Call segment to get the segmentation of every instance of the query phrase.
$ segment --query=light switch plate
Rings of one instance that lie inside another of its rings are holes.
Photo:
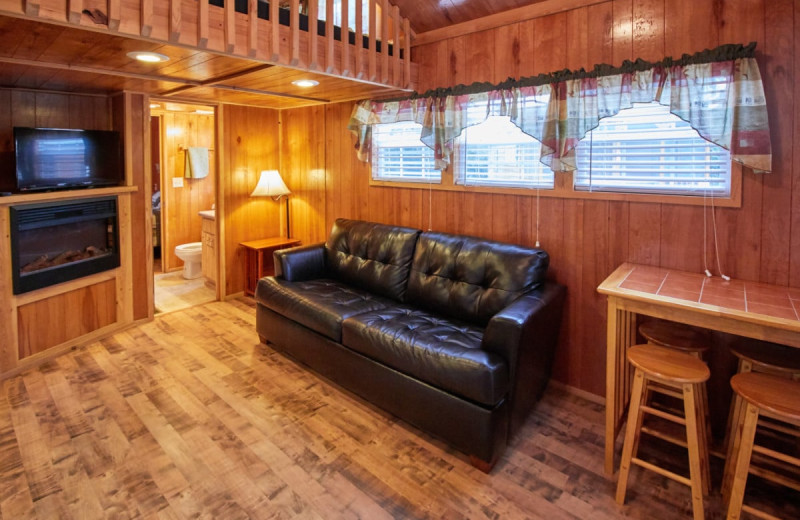
[[[180,188],[184,186],[183,177],[173,177],[172,180],[172,184],[173,188]]]

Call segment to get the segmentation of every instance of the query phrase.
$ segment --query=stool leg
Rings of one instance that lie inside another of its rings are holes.
[[[701,398],[699,403],[700,407],[698,410],[698,421],[700,424],[700,431],[702,434],[699,445],[700,449],[701,464],[701,468],[703,472],[703,489],[705,495],[710,495],[711,491],[710,457],[709,454],[712,436],[709,411],[708,396],[706,383],[695,386]]]
[[[626,428],[626,433],[624,442],[617,487],[616,498],[617,503],[624,504],[628,478],[631,464],[631,460],[638,446],[638,438],[640,434],[642,416],[641,403],[646,391],[643,373],[637,369],[634,375],[633,386]]]
[[[727,502],[730,492],[736,460],[742,437],[742,427],[743,411],[746,406],[743,400],[738,394],[734,393],[731,409],[730,425],[726,435],[727,439],[726,460],[723,473],[722,488],[721,490],[724,501]]]
[[[696,385],[684,383],[683,388],[689,460],[691,489],[693,508],[693,515],[695,520],[704,520],[703,495],[703,465],[700,454],[701,448],[701,438],[705,436],[701,431],[702,426],[698,424],[697,419],[699,415],[698,400],[701,396],[696,396]]]
[[[735,458],[734,468],[731,480],[727,516],[727,520],[738,520],[742,509],[744,494],[752,453],[758,418],[758,409],[753,405],[742,400],[743,404],[742,418],[740,419],[741,427],[741,433],[737,430],[736,436],[740,438],[740,442]]]

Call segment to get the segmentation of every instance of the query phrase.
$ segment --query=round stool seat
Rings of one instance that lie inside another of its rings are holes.
[[[710,336],[708,332],[704,330],[680,323],[657,320],[651,320],[640,325],[638,331],[651,344],[659,345],[690,353],[703,353],[709,350]]]
[[[792,347],[771,343],[770,342],[747,342],[731,347],[731,352],[740,359],[748,361],[754,366],[754,371],[771,371],[780,373],[784,373],[789,376],[800,373],[800,350]]]
[[[800,382],[778,377],[768,374],[753,372],[735,374],[731,380],[731,386],[736,393],[755,406],[789,422],[800,423]]]
[[[692,384],[706,382],[710,376],[710,371],[707,365],[701,360],[688,354],[680,352],[670,348],[647,344],[630,347],[627,352],[628,359],[631,364],[645,373],[661,380],[677,383],[687,383]]]

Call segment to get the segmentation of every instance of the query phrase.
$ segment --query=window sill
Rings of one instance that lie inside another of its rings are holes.
[[[473,193],[479,193],[539,197],[588,200],[624,201],[631,202],[704,206],[704,200],[703,196],[688,196],[678,195],[575,191],[572,187],[572,173],[557,173],[555,177],[556,187],[551,189],[513,188],[499,188],[475,186],[452,185],[452,176],[445,170],[441,184],[398,182],[370,180],[370,186]],[[741,202],[742,166],[733,162],[731,176],[731,197],[717,197],[713,198],[715,207],[740,208]],[[707,198],[705,204],[709,203]]]

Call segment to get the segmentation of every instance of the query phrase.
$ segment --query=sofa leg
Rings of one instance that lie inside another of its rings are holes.
[[[471,454],[469,457],[471,465],[476,468],[485,473],[489,474],[497,462],[497,458],[491,461],[486,461],[475,456]]]

